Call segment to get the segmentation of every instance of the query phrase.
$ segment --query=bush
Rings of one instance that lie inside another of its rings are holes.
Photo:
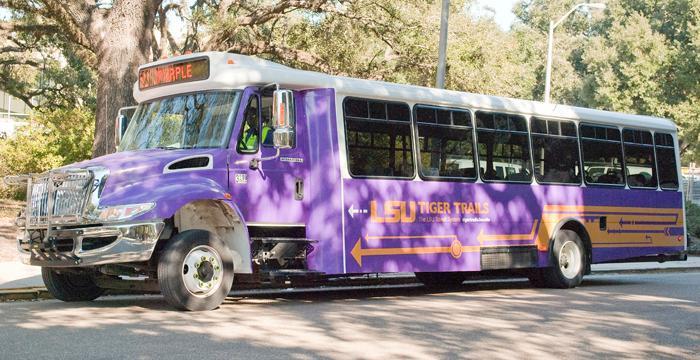
[[[9,175],[28,173],[40,173],[64,165],[90,158],[91,154],[94,134],[94,114],[88,108],[78,108],[74,109],[57,109],[51,110],[45,109],[36,111],[29,120],[29,125],[20,128],[14,137],[0,142],[0,178]],[[23,199],[25,189],[11,188],[0,183],[0,198],[8,198]]]
[[[688,201],[686,204],[686,212],[687,230],[689,234],[695,237],[700,237],[700,206],[696,205],[693,203]]]

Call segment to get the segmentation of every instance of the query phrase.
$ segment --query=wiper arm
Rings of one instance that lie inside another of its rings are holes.
[[[172,150],[187,149],[191,149],[195,147],[188,145],[186,146],[179,147],[175,146],[162,146],[154,147],[157,149]]]

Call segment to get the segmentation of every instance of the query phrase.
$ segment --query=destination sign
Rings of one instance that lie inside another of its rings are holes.
[[[139,73],[139,89],[143,90],[155,87],[188,82],[208,79],[209,75],[209,58],[200,58],[196,59],[158,65],[142,69]]]

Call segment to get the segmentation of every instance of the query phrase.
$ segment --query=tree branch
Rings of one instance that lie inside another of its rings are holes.
[[[282,0],[270,6],[258,8],[249,15],[240,17],[236,20],[239,26],[251,26],[265,23],[271,20],[282,16],[291,11],[302,9],[310,10],[315,12],[330,11],[328,12],[335,10],[330,0]]]
[[[324,72],[339,75],[346,75],[344,72],[340,72],[328,65],[326,61],[320,57],[312,53],[300,50],[269,43],[265,41],[254,41],[252,40],[244,44],[236,44],[226,51],[249,55],[270,54],[285,60],[306,64]]]
[[[6,22],[4,23],[0,23],[0,32],[10,33],[13,32],[26,32],[33,33],[39,35],[51,34],[59,31],[59,27],[55,25],[45,24],[25,24],[13,22]]]

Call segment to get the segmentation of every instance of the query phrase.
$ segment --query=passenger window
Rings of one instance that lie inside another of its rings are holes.
[[[654,137],[656,149],[656,153],[658,168],[658,176],[660,185],[663,190],[677,190],[679,186],[677,165],[675,151],[675,143],[672,135],[664,133],[655,133]]]
[[[360,177],[371,176],[410,178],[414,176],[414,167],[412,155],[412,139],[410,119],[410,109],[407,104],[361,99],[349,98],[344,101],[344,115],[348,153],[348,164],[351,175]]]
[[[238,138],[237,150],[241,153],[255,153],[258,151],[259,137],[259,118],[260,112],[258,95],[253,95],[250,99],[244,113],[243,123],[241,127],[241,131]]]
[[[651,132],[638,130],[623,129],[623,137],[625,160],[625,169],[628,185],[632,188],[651,188],[656,189],[657,185],[656,170],[653,141]]]
[[[262,96],[261,101],[261,140],[262,146],[267,147],[273,147],[273,131],[274,133],[272,117],[273,96]]]
[[[460,110],[443,109],[425,106],[416,106],[416,124],[418,133],[419,155],[421,175],[425,177],[436,177],[476,179],[476,172],[474,158],[471,115],[468,111]]]
[[[601,184],[624,185],[624,177],[622,171],[622,146],[619,129],[607,127],[587,125],[580,125],[582,154],[583,152],[584,172],[586,183],[593,184]]]
[[[531,131],[535,178],[540,183],[557,183],[580,184],[581,180],[579,161],[579,149],[575,123],[571,121],[560,121],[531,118]]]
[[[479,159],[479,169],[482,179],[489,181],[524,182],[531,182],[532,174],[530,160],[529,143],[526,120],[523,116],[479,111],[476,113]]]

